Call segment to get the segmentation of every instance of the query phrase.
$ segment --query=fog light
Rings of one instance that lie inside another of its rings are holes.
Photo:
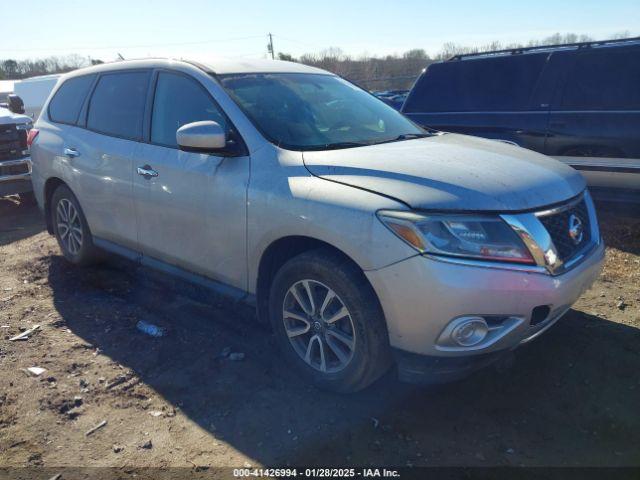
[[[488,332],[488,325],[482,317],[470,317],[460,322],[453,330],[450,337],[459,345],[465,347],[470,347],[478,344],[485,338]]]

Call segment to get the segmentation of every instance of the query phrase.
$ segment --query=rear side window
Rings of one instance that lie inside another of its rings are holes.
[[[140,139],[142,135],[144,110],[150,73],[136,71],[105,74],[100,77],[96,86],[90,102],[87,123],[87,127],[92,130],[109,135],[130,139]]]
[[[69,79],[64,82],[56,92],[49,105],[48,110],[50,120],[54,122],[70,124],[76,124],[81,109],[87,94],[95,78],[95,75],[87,75]]]
[[[566,110],[631,110],[640,109],[640,49],[624,49],[604,48],[604,49],[583,53],[578,56],[575,64],[568,77],[563,96],[562,108]]]
[[[181,126],[193,122],[207,120],[217,121],[226,131],[226,121],[224,116],[204,89],[196,81],[181,75],[161,72],[158,77],[155,94],[151,127],[151,142],[170,147],[177,147],[176,132]]]
[[[404,108],[407,113],[495,111],[518,111],[530,108],[530,100],[547,58],[547,54],[529,54],[524,55],[450,61],[431,65],[416,85]]]

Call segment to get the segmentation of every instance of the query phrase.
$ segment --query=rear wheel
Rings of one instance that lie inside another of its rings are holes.
[[[323,249],[304,253],[290,260],[277,272],[272,285],[270,297],[270,316],[272,325],[287,362],[294,365],[305,378],[322,388],[342,392],[352,392],[365,388],[383,374],[388,368],[391,362],[385,321],[376,296],[362,273],[355,265],[328,249]]]
[[[97,258],[97,250],[93,243],[92,236],[81,208],[77,199],[68,187],[61,185],[54,192],[51,202],[51,211],[53,230],[59,245],[65,258],[72,263],[82,266],[92,264]]]

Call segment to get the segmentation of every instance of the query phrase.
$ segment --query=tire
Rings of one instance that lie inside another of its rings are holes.
[[[32,191],[30,192],[19,193],[20,205],[31,206],[36,205],[36,199],[34,194]]]
[[[80,205],[76,197],[66,185],[60,185],[53,193],[51,201],[51,217],[54,233],[64,257],[70,262],[79,266],[87,266],[95,263],[98,258],[98,251],[93,242],[91,233]]]
[[[373,289],[357,266],[329,249],[320,249],[301,254],[287,261],[276,274],[270,290],[269,315],[274,332],[287,364],[293,365],[305,379],[322,389],[345,393],[358,391],[368,386],[386,372],[392,363],[387,331],[383,313]],[[313,296],[315,308],[310,308],[309,293]],[[346,307],[346,316],[341,308]]]

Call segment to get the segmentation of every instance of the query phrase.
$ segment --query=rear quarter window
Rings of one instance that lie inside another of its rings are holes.
[[[142,138],[144,111],[150,74],[148,71],[124,72],[101,74],[90,101],[87,122],[87,128],[105,134],[128,139],[138,140]]]
[[[588,52],[580,53],[577,57],[575,65],[569,73],[565,87],[561,104],[563,110],[635,110],[640,109],[640,48],[630,49],[608,47]]]
[[[73,125],[77,123],[79,114],[88,92],[95,78],[95,75],[88,75],[67,79],[58,89],[50,102],[48,109],[49,119],[54,122],[69,124]]]
[[[509,56],[448,61],[431,65],[418,81],[403,110],[408,113],[498,111],[518,111],[530,108],[531,99],[537,83],[546,62],[548,54],[528,54],[516,56]]]

